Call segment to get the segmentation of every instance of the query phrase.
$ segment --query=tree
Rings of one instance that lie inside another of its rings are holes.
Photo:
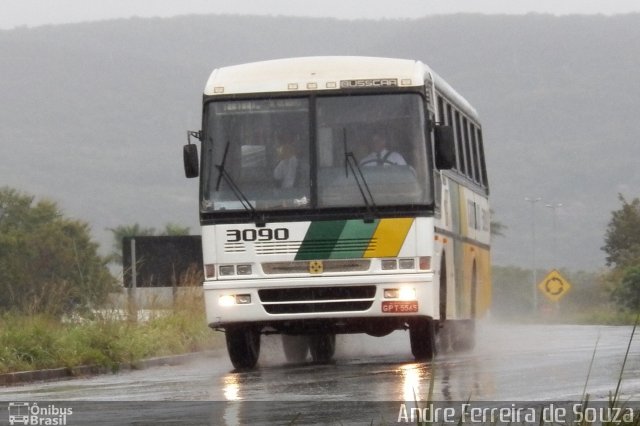
[[[88,224],[81,221],[65,218],[54,202],[46,200],[35,202],[34,197],[3,186],[0,193],[0,309],[14,309],[25,312],[45,312],[58,315],[76,308],[94,306],[104,301],[108,294],[115,289],[116,282],[107,269],[107,260],[98,254],[98,244],[92,241]]]
[[[620,283],[613,292],[612,296],[615,301],[622,306],[634,312],[640,312],[640,265],[628,268],[624,271]]]
[[[112,232],[114,238],[111,255],[109,257],[110,261],[114,262],[121,265],[122,263],[122,244],[123,238],[133,236],[150,236],[155,235],[156,232],[154,228],[146,228],[142,227],[137,223],[130,225],[120,225],[115,228],[108,228],[108,230]]]
[[[176,236],[189,235],[190,231],[190,227],[185,227],[177,224],[171,223],[167,223],[165,226],[164,231],[159,235],[172,236]]]
[[[607,275],[612,287],[611,297],[618,305],[635,311],[640,310],[640,199],[636,198],[629,202],[619,193],[619,198],[622,204],[620,209],[612,212],[612,217],[605,232],[605,244],[601,249],[607,253],[606,260],[608,266],[613,266],[612,271]]]
[[[622,204],[621,209],[612,212],[612,217],[605,232],[605,245],[601,248],[607,254],[606,258],[607,266],[613,266],[621,270],[625,269],[630,266],[640,264],[640,199],[636,198],[629,203],[625,199],[620,193],[619,198]]]

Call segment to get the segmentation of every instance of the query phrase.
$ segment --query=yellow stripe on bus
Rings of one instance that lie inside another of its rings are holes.
[[[414,218],[400,218],[398,219],[381,219],[364,254],[363,258],[384,257],[396,257],[400,251],[405,240],[409,230],[414,222]]]

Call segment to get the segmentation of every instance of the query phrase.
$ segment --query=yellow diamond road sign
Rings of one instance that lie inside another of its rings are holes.
[[[556,270],[552,270],[538,285],[538,289],[551,301],[556,302],[560,300],[571,288],[571,284]]]

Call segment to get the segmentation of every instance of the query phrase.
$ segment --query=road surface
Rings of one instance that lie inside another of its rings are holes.
[[[605,400],[616,390],[632,327],[541,325],[504,325],[479,323],[476,348],[470,352],[440,354],[433,363],[415,363],[410,352],[408,333],[399,331],[381,339],[361,335],[339,336],[335,362],[328,365],[286,364],[277,335],[264,337],[259,368],[246,372],[235,372],[224,351],[178,366],[166,366],[102,376],[47,383],[36,383],[0,389],[0,401],[39,403],[40,407],[75,407],[74,418],[69,417],[67,424],[153,424],[161,420],[173,424],[360,424],[396,424],[399,404],[404,401],[415,405],[427,401],[448,401],[455,404],[466,401],[580,401],[585,389],[592,400]],[[633,339],[620,388],[624,399],[640,401],[640,334]],[[0,422],[8,419],[0,412]]]

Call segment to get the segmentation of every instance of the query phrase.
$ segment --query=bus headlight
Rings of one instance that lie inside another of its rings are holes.
[[[247,275],[252,275],[253,273],[251,264],[240,264],[236,265],[219,265],[219,274],[220,276]]]
[[[237,265],[237,274],[240,275],[251,275],[252,273],[252,268],[250,264],[239,264],[241,265]]]
[[[415,259],[411,258],[407,258],[405,259],[399,259],[399,268],[402,269],[415,269]]]
[[[222,276],[226,276],[235,275],[235,266],[233,265],[223,265],[219,266],[219,275]]]
[[[251,294],[239,294],[237,295],[223,295],[219,297],[219,305],[223,307],[228,307],[236,305],[242,305],[251,304]]]
[[[399,296],[399,290],[397,289],[385,289],[384,292],[384,298],[387,299],[397,299]]]
[[[399,297],[397,297],[401,300],[416,300],[416,291],[414,288],[404,287],[399,289]]]
[[[415,288],[407,287],[400,287],[402,288],[384,289],[384,298],[387,299],[410,300],[416,300],[416,292]]]
[[[397,269],[397,263],[396,259],[385,259],[381,260],[381,269],[384,270],[392,270]]]
[[[239,294],[241,295],[236,295],[235,300],[236,304],[250,304],[251,302],[251,295],[249,294]]]
[[[398,269],[407,270],[411,270],[415,269],[416,262],[414,258],[402,258],[400,259],[381,259],[380,264],[382,270],[393,270]]]
[[[219,305],[225,307],[233,306],[236,302],[236,297],[233,295],[224,295],[219,297]]]

